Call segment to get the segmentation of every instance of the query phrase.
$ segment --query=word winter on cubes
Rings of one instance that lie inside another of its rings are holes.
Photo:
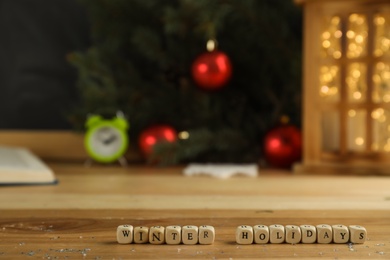
[[[301,243],[317,243],[321,244],[336,243],[364,243],[368,234],[364,227],[357,225],[352,225],[348,226],[342,225],[335,225],[321,224],[316,226],[310,225],[303,225],[299,226],[295,225],[287,225],[285,226],[276,224],[271,226],[261,225],[252,226],[248,225],[241,225],[236,228],[236,242],[239,244],[262,244],[271,243],[275,244],[286,243],[294,244]]]
[[[139,244],[143,244],[148,243],[157,245],[162,244],[181,244],[191,245],[200,244],[205,245],[212,244],[215,239],[215,230],[213,226],[207,225],[198,226],[190,225],[182,226],[174,225],[165,227],[161,226],[154,226],[150,227],[142,226],[133,227],[132,225],[119,225],[116,232],[117,242],[121,244],[128,244],[132,243]]]

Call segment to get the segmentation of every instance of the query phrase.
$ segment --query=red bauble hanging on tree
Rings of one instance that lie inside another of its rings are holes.
[[[274,167],[283,168],[290,168],[293,164],[301,159],[302,149],[302,145],[301,134],[300,130],[296,127],[292,125],[287,124],[283,124],[274,128],[267,133],[264,140],[264,150],[265,158],[268,164]]]
[[[201,88],[208,90],[216,90],[222,88],[228,82],[231,77],[232,73],[232,66],[229,58],[224,52],[213,50],[202,54],[196,58],[192,65],[192,76],[197,85]]]
[[[177,139],[177,134],[176,130],[172,127],[168,125],[156,125],[150,127],[146,129],[140,134],[138,142],[139,142],[139,146],[143,154],[147,157],[151,155],[153,151],[153,146],[158,143],[161,142],[175,142]]]

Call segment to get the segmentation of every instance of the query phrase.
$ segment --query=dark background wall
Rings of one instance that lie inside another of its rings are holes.
[[[66,60],[66,55],[73,51],[86,49],[90,42],[89,37],[88,24],[85,11],[75,0],[0,0],[0,129],[65,129],[71,127],[65,119],[67,109],[77,101],[76,81],[77,71]]]

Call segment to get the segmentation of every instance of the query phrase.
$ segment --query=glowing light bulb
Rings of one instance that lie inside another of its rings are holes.
[[[190,135],[189,134],[187,131],[183,131],[179,133],[178,136],[179,138],[184,140],[189,138]]]
[[[356,24],[361,25],[365,22],[365,20],[363,16],[359,15],[357,19],[356,20]]]
[[[333,77],[331,73],[327,73],[323,75],[322,74],[323,81],[328,82],[332,81]]]
[[[379,109],[374,109],[376,110],[372,111],[371,116],[373,119],[378,119],[384,114],[384,110],[381,108],[377,108]]]
[[[334,16],[333,18],[332,16],[331,23],[334,25],[338,25],[340,22],[340,18],[338,16]]]
[[[324,48],[328,48],[332,45],[331,44],[329,40],[324,40],[326,41],[323,41],[322,45]]]
[[[380,70],[384,70],[386,66],[384,62],[378,62],[376,66],[377,69]]]
[[[348,111],[348,116],[351,117],[357,116],[356,115],[356,111],[352,109]]]
[[[384,25],[385,23],[385,18],[381,16],[377,16],[374,20],[374,23],[377,25]]]
[[[364,37],[363,36],[359,34],[360,35],[356,35],[355,40],[356,42],[360,44],[364,42]]]
[[[337,75],[338,71],[338,67],[336,66],[332,66],[330,70],[330,72],[333,77]]]
[[[384,48],[388,48],[390,44],[390,39],[386,38],[383,38],[381,41],[382,47]]]
[[[355,144],[359,146],[363,145],[364,143],[364,138],[360,137],[357,137],[355,140]]]
[[[359,78],[361,76],[361,72],[359,70],[355,69],[352,73],[352,76],[355,78]]]
[[[356,14],[351,14],[349,17],[349,21],[352,22],[356,22],[356,21],[358,17],[358,15]]]
[[[357,45],[354,43],[350,43],[352,44],[349,44],[348,48],[351,52],[355,52],[357,48]]]
[[[359,99],[362,97],[362,93],[358,91],[355,91],[353,94],[353,98],[358,100]]]
[[[340,51],[337,51],[333,52],[333,57],[336,59],[340,59],[341,57],[341,52]]]
[[[325,85],[321,87],[321,93],[325,94],[329,93],[329,87]]]
[[[325,31],[324,33],[323,31],[322,38],[326,40],[330,38],[331,35],[329,31]]]
[[[210,52],[215,50],[216,46],[216,41],[212,39],[211,39],[207,41],[206,45],[206,49]]]
[[[347,38],[352,39],[355,37],[355,32],[351,30],[348,30],[346,36],[347,34]]]
[[[341,38],[342,36],[342,31],[340,30],[338,30],[334,32],[335,39],[336,38]]]
[[[383,79],[387,81],[388,80],[390,79],[390,71],[386,71],[384,72],[383,73]]]

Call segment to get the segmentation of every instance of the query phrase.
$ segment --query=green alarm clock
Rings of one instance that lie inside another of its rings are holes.
[[[127,130],[129,126],[122,113],[118,113],[116,117],[111,119],[104,119],[99,115],[94,115],[89,117],[86,123],[87,132],[86,133],[84,142],[86,150],[89,156],[94,160],[101,163],[110,163],[121,159],[128,148],[128,141]]]

